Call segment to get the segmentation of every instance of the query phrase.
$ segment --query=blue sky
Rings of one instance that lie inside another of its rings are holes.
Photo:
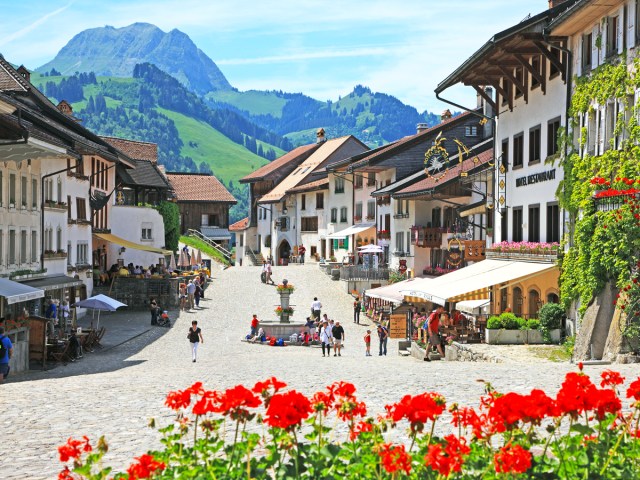
[[[320,100],[337,100],[338,96],[348,94],[356,84],[366,85],[374,91],[390,94],[422,111],[426,109],[438,113],[447,106],[435,98],[433,91],[436,85],[457,67],[494,34],[519,22],[530,13],[534,15],[549,7],[547,0],[357,0],[335,1],[282,0],[243,2],[235,0],[108,0],[104,1],[0,0],[0,52],[11,62],[35,68],[47,62],[77,33],[85,29],[108,25],[120,27],[136,22],[151,22],[166,31],[176,28],[186,33],[220,68],[232,85],[240,89],[279,90],[304,93]],[[475,105],[475,95],[470,88],[457,87],[445,92],[445,97],[470,106]]]

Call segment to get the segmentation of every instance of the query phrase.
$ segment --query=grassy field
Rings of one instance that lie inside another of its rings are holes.
[[[227,91],[217,91],[206,94],[206,97],[212,100],[227,103],[234,106],[239,109],[247,111],[252,114],[259,115],[271,114],[275,118],[281,118],[282,110],[288,100],[279,97],[272,93],[252,90],[247,92]]]
[[[179,240],[182,243],[190,247],[195,249],[199,249],[202,253],[207,255],[218,262],[225,265],[229,265],[229,263],[220,252],[219,252],[200,239],[198,238],[186,236],[181,236]]]
[[[230,179],[235,181],[266,164],[267,160],[252,153],[242,146],[236,144],[206,123],[169,110],[159,108],[158,111],[174,121],[184,145],[181,151],[181,155],[191,157],[198,165],[203,161],[209,165],[217,177],[227,185]]]

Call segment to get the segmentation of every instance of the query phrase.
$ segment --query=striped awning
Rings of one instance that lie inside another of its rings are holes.
[[[102,240],[110,242],[123,247],[128,248],[139,250],[166,256],[171,254],[171,251],[150,246],[151,245],[142,245],[122,238],[112,234],[94,233],[94,235]]]
[[[456,302],[464,300],[477,300],[489,298],[490,289],[495,285],[522,280],[536,276],[558,268],[555,264],[520,261],[488,259],[437,278],[414,283],[410,287],[400,292],[407,297],[415,297],[441,305],[447,302]]]

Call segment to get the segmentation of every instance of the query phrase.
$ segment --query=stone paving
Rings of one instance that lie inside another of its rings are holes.
[[[367,327],[352,322],[352,298],[313,264],[274,268],[275,282],[285,277],[297,288],[292,296],[295,320],[304,321],[314,295],[318,296],[330,318],[342,321],[346,331],[346,347],[341,357],[323,358],[318,348],[294,347],[263,347],[240,342],[247,333],[252,312],[262,319],[272,318],[278,296],[274,287],[259,283],[260,267],[246,267],[215,270],[200,311],[182,312],[171,329],[147,328],[148,314],[140,314],[140,334],[123,343],[113,342],[112,348],[86,355],[82,360],[47,372],[34,372],[14,377],[0,386],[1,417],[0,422],[0,477],[4,479],[27,479],[54,478],[60,468],[56,447],[72,436],[88,435],[93,441],[104,434],[110,446],[104,462],[120,470],[125,469],[133,457],[159,445],[157,432],[147,427],[148,419],[154,417],[163,425],[173,417],[163,404],[167,392],[201,380],[209,388],[225,388],[241,383],[252,385],[258,380],[274,375],[302,392],[311,393],[336,380],[350,381],[356,385],[359,397],[366,401],[372,414],[382,413],[385,404],[398,400],[404,394],[428,390],[441,392],[449,401],[476,406],[485,386],[476,380],[490,381],[495,387],[523,392],[536,387],[555,393],[567,371],[575,370],[574,365],[543,363],[535,360],[494,363],[425,362],[397,355],[397,341],[390,341],[388,356],[377,356],[377,339],[372,340],[374,356],[365,358],[363,336]],[[202,326],[204,340],[197,363],[192,363],[186,333],[193,318]],[[640,375],[640,366],[622,365],[615,367],[631,380]],[[595,375],[607,367],[587,367]]]

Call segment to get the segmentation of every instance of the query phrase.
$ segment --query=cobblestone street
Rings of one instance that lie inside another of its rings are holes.
[[[575,369],[573,365],[542,362],[492,364],[488,363],[425,362],[397,355],[397,341],[391,339],[389,356],[379,358],[377,337],[372,342],[373,357],[365,357],[362,337],[367,327],[352,322],[352,298],[343,291],[340,282],[333,282],[314,265],[275,267],[274,276],[277,283],[285,277],[297,288],[290,299],[296,311],[293,321],[303,321],[315,295],[323,303],[322,312],[343,323],[346,331],[346,347],[341,357],[323,358],[319,348],[290,347],[280,348],[246,344],[240,341],[248,332],[251,314],[256,313],[260,319],[274,319],[273,310],[278,300],[275,287],[260,283],[258,267],[231,268],[224,271],[216,270],[199,311],[183,312],[170,330],[153,329],[121,345],[86,355],[81,361],[47,371],[13,376],[0,387],[1,418],[0,477],[4,479],[53,478],[60,469],[56,448],[69,437],[87,435],[94,441],[103,434],[111,447],[104,461],[118,470],[126,467],[131,459],[158,444],[158,433],[147,427],[148,419],[155,416],[164,425],[172,416],[163,405],[168,390],[185,387],[198,380],[210,388],[223,388],[242,383],[252,386],[256,381],[274,375],[303,392],[310,393],[336,380],[352,381],[374,415],[381,412],[385,404],[397,400],[405,393],[416,393],[427,390],[442,392],[449,402],[475,405],[484,388],[478,379],[489,381],[500,390],[526,391],[538,386],[554,394],[567,371]],[[186,334],[192,319],[198,320],[204,339],[197,363],[192,363]],[[637,365],[614,366],[632,381],[640,370]],[[587,368],[594,376],[607,367]]]

